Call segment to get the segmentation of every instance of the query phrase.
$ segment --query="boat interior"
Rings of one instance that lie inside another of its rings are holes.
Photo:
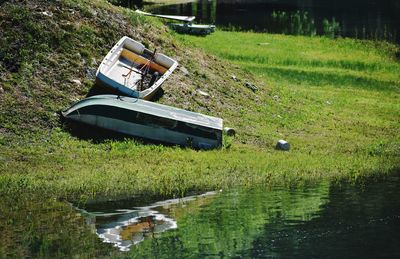
[[[152,53],[143,47],[139,46],[132,47],[127,44],[123,44],[122,47],[116,49],[115,51],[108,61],[108,66],[106,66],[103,72],[105,76],[116,82],[133,90],[140,91],[144,90],[150,87],[151,78],[157,71],[157,77],[162,75],[169,69],[157,63],[157,57],[161,54]]]

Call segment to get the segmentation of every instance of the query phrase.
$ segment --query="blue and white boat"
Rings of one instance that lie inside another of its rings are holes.
[[[142,44],[124,35],[118,42],[109,52],[105,57],[99,67],[96,73],[96,84],[111,88],[127,96],[149,100],[158,90],[163,82],[168,78],[178,65],[177,61],[163,54],[151,51]]]
[[[198,149],[208,149],[221,147],[222,143],[223,125],[223,119],[205,115],[135,98],[116,96],[118,95],[97,95],[82,100],[76,103],[61,113],[64,118],[113,131],[133,136],[176,145],[191,147]]]

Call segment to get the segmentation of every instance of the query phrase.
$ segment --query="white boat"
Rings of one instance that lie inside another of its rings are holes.
[[[215,25],[199,24],[192,24],[193,20],[194,22],[195,16],[185,16],[171,15],[153,14],[145,12],[138,10],[136,10],[137,13],[148,16],[156,17],[173,20],[184,22],[185,23],[173,23],[169,24],[170,27],[179,33],[189,34],[196,35],[206,35],[210,34],[214,32],[216,27]]]
[[[141,14],[147,16],[162,18],[167,19],[180,21],[185,22],[192,22],[195,18],[195,16],[185,16],[171,15],[153,14],[145,12],[138,10],[135,11],[139,14]]]
[[[198,149],[208,149],[221,147],[222,143],[223,123],[222,119],[164,105],[135,98],[117,96],[115,95],[98,95],[87,98],[76,103],[61,113],[64,118],[121,133],[156,141],[177,145],[191,147]]]
[[[168,78],[178,65],[177,61],[163,54],[151,51],[142,44],[124,35],[118,42],[109,52],[103,60],[98,69],[96,75],[96,83],[116,90],[128,96],[149,100],[156,92],[160,88],[162,83]]]

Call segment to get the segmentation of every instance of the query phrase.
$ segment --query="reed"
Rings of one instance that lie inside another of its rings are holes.
[[[386,41],[396,43],[397,37],[396,30],[385,24],[382,28],[377,28],[373,31],[367,31],[367,27],[363,26],[360,28],[355,28],[354,31],[347,32],[343,32],[340,24],[334,17],[330,18],[325,18],[321,21],[317,21],[306,11],[298,11],[293,12],[277,11],[273,11],[268,22],[268,30],[265,32],[289,35],[297,35],[310,36],[323,35],[332,39],[346,36],[358,39],[381,41]],[[222,28],[223,30],[234,31],[244,31],[239,28],[232,27],[230,28]]]
[[[336,38],[341,35],[340,34],[341,32],[340,23],[335,20],[334,16],[330,22],[328,19],[324,19],[323,22],[323,27],[324,35],[332,39]]]
[[[316,28],[314,19],[310,16],[308,12],[304,11],[297,11],[292,13],[288,13],[283,11],[273,11],[271,15],[272,21],[272,28],[273,28],[271,32],[275,33],[279,33],[295,35],[299,35],[316,36]]]

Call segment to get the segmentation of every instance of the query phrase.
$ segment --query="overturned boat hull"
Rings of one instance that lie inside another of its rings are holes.
[[[133,136],[166,143],[183,146],[187,146],[200,149],[208,149],[220,147],[222,144],[222,139],[223,123],[222,119],[188,111],[135,98],[124,97],[113,95],[99,95],[90,97],[76,103],[68,109],[62,112],[62,116],[67,119],[79,122],[113,131]]]

